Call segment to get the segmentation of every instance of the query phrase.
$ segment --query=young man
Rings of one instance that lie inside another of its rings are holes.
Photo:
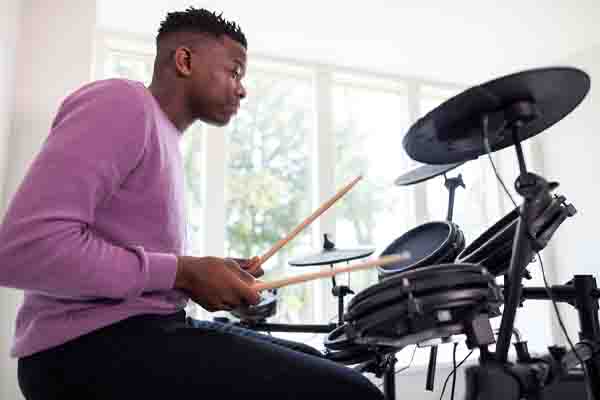
[[[136,82],[115,79],[90,83],[69,96],[59,109],[47,139],[11,203],[0,230],[0,285],[25,290],[24,302],[19,311],[12,354],[19,359],[19,384],[27,399],[158,399],[213,396],[219,399],[232,399],[244,395],[259,399],[313,399],[332,394],[345,399],[381,399],[381,392],[360,374],[310,353],[302,346],[256,333],[186,318],[183,309],[189,298],[212,312],[259,302],[259,295],[251,284],[261,272],[252,261],[183,256],[182,164],[178,144],[184,130],[197,120],[224,126],[233,117],[246,93],[241,81],[246,69],[246,39],[238,26],[206,10],[190,8],[183,12],[169,13],[159,29],[153,81],[148,89]]]

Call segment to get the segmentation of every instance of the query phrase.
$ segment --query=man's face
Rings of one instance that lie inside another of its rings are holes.
[[[226,125],[239,108],[240,102],[247,94],[241,82],[246,70],[246,49],[236,41],[224,35],[211,41],[209,45],[203,47],[196,52],[192,51],[191,72],[188,89],[190,106],[195,117],[205,122],[219,126]]]

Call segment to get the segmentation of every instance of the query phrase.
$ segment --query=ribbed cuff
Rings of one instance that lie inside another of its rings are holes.
[[[143,291],[157,291],[173,289],[177,270],[177,259],[176,255],[168,253],[153,253],[149,252],[146,253],[148,261],[148,268],[149,278],[146,287]]]

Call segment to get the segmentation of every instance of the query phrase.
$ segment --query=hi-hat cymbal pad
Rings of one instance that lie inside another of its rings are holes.
[[[430,179],[446,173],[447,172],[454,169],[463,164],[462,162],[459,163],[436,165],[427,164],[419,166],[408,171],[403,174],[395,180],[395,184],[399,186],[406,186],[423,182]]]
[[[289,261],[289,264],[293,266],[305,266],[328,265],[366,257],[370,256],[375,250],[374,248],[343,249],[342,249],[333,248],[331,249],[323,249],[321,252],[305,256]]]

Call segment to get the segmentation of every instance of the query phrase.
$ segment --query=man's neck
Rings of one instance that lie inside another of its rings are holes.
[[[182,101],[183,96],[178,96],[174,86],[169,86],[161,84],[160,82],[153,79],[152,83],[147,87],[156,100],[162,110],[177,129],[183,132],[195,121],[193,119],[189,114],[185,106]]]

